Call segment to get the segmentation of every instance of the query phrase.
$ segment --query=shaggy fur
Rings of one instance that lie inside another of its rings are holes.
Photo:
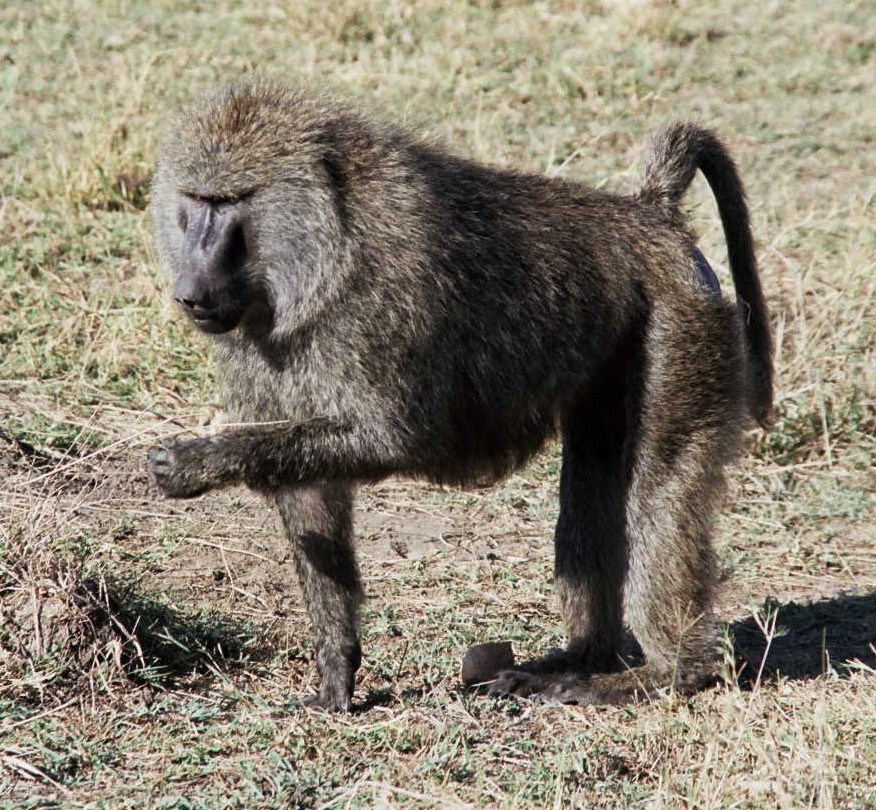
[[[364,115],[347,104],[273,84],[237,85],[196,104],[176,122],[166,139],[156,179],[153,208],[160,254],[174,278],[176,300],[198,327],[214,336],[229,418],[249,426],[228,428],[213,437],[168,443],[150,452],[150,467],[163,493],[184,498],[222,485],[243,482],[275,499],[294,550],[315,635],[321,683],[314,703],[348,710],[360,656],[355,617],[362,593],[352,545],[351,509],[355,483],[398,473],[457,484],[500,478],[519,466],[558,431],[564,440],[555,574],[569,640],[567,651],[500,674],[494,690],[568,701],[610,703],[662,685],[697,689],[712,673],[715,637],[711,609],[715,569],[709,536],[727,462],[735,458],[746,423],[769,418],[772,382],[769,330],[740,180],[731,159],[714,134],[692,124],[674,124],[655,138],[641,192],[629,197],[593,190],[574,182],[477,165]],[[712,185],[724,226],[738,303],[725,302],[713,286],[678,204],[698,168]],[[624,620],[646,654],[643,666],[617,672]]]

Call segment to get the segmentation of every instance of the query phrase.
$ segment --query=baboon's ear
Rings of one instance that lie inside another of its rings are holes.
[[[321,161],[324,170],[331,190],[333,194],[336,211],[342,223],[347,224],[347,200],[349,188],[349,175],[344,164],[342,156],[335,151],[327,151],[323,155]]]
[[[338,192],[343,193],[346,189],[349,178],[343,164],[341,157],[333,150],[324,152],[321,162],[324,169],[332,185]]]

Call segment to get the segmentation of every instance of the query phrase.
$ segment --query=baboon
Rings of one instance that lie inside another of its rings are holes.
[[[497,674],[492,691],[566,702],[617,702],[664,687],[694,691],[714,676],[717,634],[711,605],[716,577],[710,534],[726,463],[736,456],[745,427],[769,419],[772,391],[770,335],[741,182],[728,153],[713,132],[690,123],[673,124],[655,137],[641,189],[630,197],[590,189],[576,182],[480,165],[329,96],[264,81],[252,81],[221,90],[185,111],[166,136],[157,169],[152,207],[160,255],[173,277],[173,297],[199,330],[213,335],[230,426],[209,437],[169,441],[149,451],[149,468],[164,495],[183,498],[241,481],[275,501],[290,542],[315,636],[319,687],[310,704],[349,711],[361,655],[356,616],[363,594],[353,546],[352,510],[355,485],[399,473],[451,485],[500,478],[520,466],[557,433],[562,439],[559,516],[555,534],[555,576],[568,642],[565,650]],[[680,200],[699,168],[713,189],[723,224],[737,301],[725,301],[680,209]],[[645,663],[627,667],[619,657],[625,622],[640,645]]]

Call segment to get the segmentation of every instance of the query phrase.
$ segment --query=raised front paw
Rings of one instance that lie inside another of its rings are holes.
[[[198,439],[183,441],[165,439],[160,446],[151,447],[148,452],[148,467],[160,491],[166,496],[176,498],[186,498],[195,496],[209,489],[212,485],[207,470],[205,447],[206,439]]]

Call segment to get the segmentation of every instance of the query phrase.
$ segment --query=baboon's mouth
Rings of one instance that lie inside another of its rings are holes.
[[[222,317],[213,313],[196,313],[192,312],[189,316],[193,324],[201,331],[208,334],[221,334],[230,331],[237,325],[238,318]]]

